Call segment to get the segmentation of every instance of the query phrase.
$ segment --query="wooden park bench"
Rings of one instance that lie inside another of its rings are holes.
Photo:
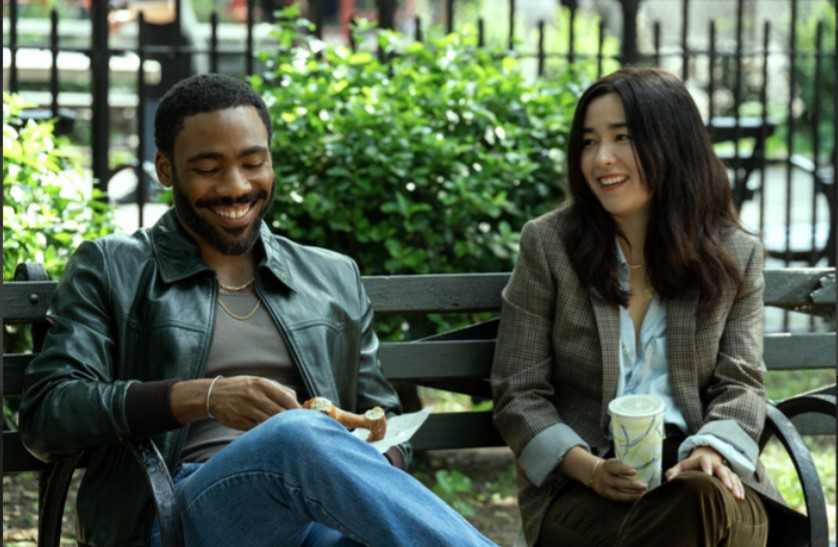
[[[490,398],[489,376],[498,320],[487,319],[456,330],[416,341],[383,343],[379,352],[386,376],[394,382],[433,387],[483,398]],[[500,311],[501,291],[509,277],[508,273],[365,277],[364,284],[378,316],[424,317],[430,314],[470,314]],[[817,392],[803,394],[768,405],[766,430],[761,441],[761,449],[772,436],[780,440],[793,461],[804,494],[809,521],[809,537],[800,537],[799,545],[828,546],[828,526],[825,501],[818,472],[799,434],[835,434],[835,384]],[[3,431],[3,474],[31,471],[40,472],[39,545],[52,547],[59,544],[62,516],[68,488],[74,470],[85,465],[83,454],[53,465],[39,461],[25,450],[16,431]],[[765,305],[835,318],[835,270],[766,270]],[[415,450],[460,449],[503,446],[503,442],[493,424],[490,411],[433,413],[413,439]],[[47,279],[39,264],[20,264],[15,281],[3,283],[4,324],[33,326],[33,351],[38,352],[46,326],[44,316],[57,284]],[[835,332],[821,334],[773,333],[765,336],[765,361],[770,370],[834,369],[836,362]],[[173,511],[174,499],[170,477],[154,445],[148,441],[128,445],[145,468],[154,495],[166,547],[182,545],[181,532]],[[22,371],[33,356],[28,354],[4,354],[3,397],[20,396]]]

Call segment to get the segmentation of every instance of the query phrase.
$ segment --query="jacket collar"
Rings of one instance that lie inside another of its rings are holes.
[[[176,282],[204,272],[208,272],[212,269],[204,263],[195,240],[183,227],[177,218],[174,208],[170,208],[150,230],[153,250],[162,279],[168,283]],[[260,228],[260,237],[256,244],[261,252],[262,259],[259,265],[259,270],[270,274],[290,289],[294,289],[292,272],[285,257],[280,240],[272,234],[266,223],[262,221]]]

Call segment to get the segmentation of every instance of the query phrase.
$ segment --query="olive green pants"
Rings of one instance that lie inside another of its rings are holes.
[[[697,471],[686,472],[650,491],[634,503],[621,503],[600,496],[590,489],[574,481],[558,497],[549,509],[543,522],[539,543],[540,547],[651,547],[655,546],[680,547],[765,547],[768,535],[768,516],[760,496],[747,487],[745,500],[736,500],[718,479]]]

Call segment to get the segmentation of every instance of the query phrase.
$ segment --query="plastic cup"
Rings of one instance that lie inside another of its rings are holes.
[[[650,490],[661,483],[665,403],[657,397],[649,395],[626,395],[610,401],[608,408],[611,419],[611,426],[616,457],[619,461],[636,469],[636,479],[646,483]]]

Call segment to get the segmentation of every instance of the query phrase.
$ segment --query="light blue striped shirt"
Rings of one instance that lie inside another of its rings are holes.
[[[664,422],[678,426],[682,431],[687,431],[686,421],[673,396],[669,381],[666,350],[666,307],[656,294],[650,303],[641,325],[639,339],[635,334],[634,322],[625,307],[620,306],[620,373],[618,377],[616,397],[632,394],[643,394],[656,396],[663,400],[666,406]],[[620,273],[624,288],[628,290],[629,267],[620,250]]]

